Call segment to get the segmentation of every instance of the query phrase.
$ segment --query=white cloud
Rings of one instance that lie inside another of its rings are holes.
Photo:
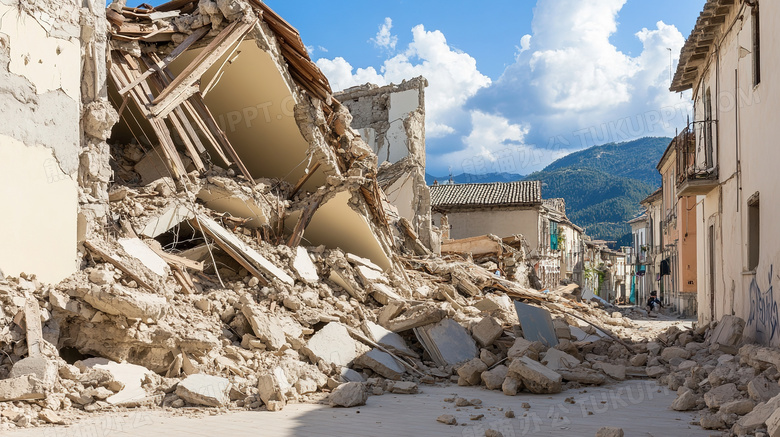
[[[371,39],[376,46],[390,50],[395,50],[396,45],[398,40],[397,36],[391,34],[392,24],[392,20],[390,17],[386,17],[384,23],[380,25],[379,30],[375,37]]]
[[[532,36],[528,34],[526,34],[521,38],[520,43],[520,47],[516,46],[517,56],[522,53],[528,51],[530,48]]]
[[[385,60],[380,69],[381,73],[372,67],[356,69],[343,58],[328,59],[322,58],[316,62],[329,79],[334,90],[339,90],[369,82],[381,85],[396,83],[418,76],[424,76],[429,82],[429,86],[426,90],[426,136],[431,139],[457,133],[455,126],[458,120],[467,119],[469,115],[463,108],[467,100],[476,94],[478,90],[490,84],[490,79],[478,71],[475,59],[466,53],[454,49],[449,46],[444,35],[439,31],[427,31],[422,24],[412,28],[413,40],[404,51]]]

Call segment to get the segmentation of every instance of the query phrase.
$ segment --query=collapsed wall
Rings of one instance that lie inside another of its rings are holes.
[[[389,201],[396,210],[396,216],[407,220],[422,243],[434,253],[440,253],[441,236],[432,225],[430,192],[425,181],[425,88],[429,84],[424,77],[416,77],[397,85],[393,84],[381,87],[371,84],[353,87],[334,94],[353,114],[352,125],[378,157],[379,170],[378,175],[379,182]]]

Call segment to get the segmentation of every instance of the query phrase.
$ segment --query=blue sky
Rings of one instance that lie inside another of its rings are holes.
[[[565,154],[597,144],[625,141],[642,136],[671,136],[684,125],[689,106],[688,96],[669,93],[670,53],[674,70],[680,50],[706,0],[500,0],[489,2],[388,0],[380,2],[345,0],[339,2],[267,0],[267,4],[299,30],[312,58],[328,76],[335,90],[367,82],[386,84],[423,74],[429,81],[426,97],[428,173],[436,175],[501,171],[523,174],[538,170]]]

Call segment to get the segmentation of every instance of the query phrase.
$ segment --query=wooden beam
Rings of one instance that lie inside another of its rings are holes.
[[[307,205],[301,214],[297,223],[288,242],[288,247],[296,248],[300,243],[302,239],[304,231],[311,221],[314,214],[322,202],[322,197],[318,197]]]
[[[294,187],[294,188],[288,199],[291,199],[297,194],[302,187],[311,177],[319,168],[321,164],[318,162],[306,173],[301,177]]]
[[[198,82],[203,74],[209,69],[236,43],[242,39],[258,23],[259,17],[249,22],[237,21],[230,24],[213,39],[183,71],[153,100],[150,110],[155,116],[163,116],[170,112],[180,103],[188,98],[199,90]]]
[[[156,290],[146,282],[146,281],[136,274],[121,261],[103,250],[94,244],[87,240],[84,243],[85,248],[97,255],[105,261],[113,265],[131,278],[139,285],[151,291],[155,292]]]
[[[206,34],[210,30],[210,26],[205,26],[196,30],[191,34],[181,43],[167,56],[159,63],[153,67],[149,68],[132,82],[120,90],[118,94],[123,95],[148,77],[156,71],[158,71],[162,68],[167,67],[193,44]]]

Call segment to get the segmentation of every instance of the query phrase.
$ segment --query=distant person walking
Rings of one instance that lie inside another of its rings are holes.
[[[649,312],[659,312],[659,309],[664,307],[662,303],[657,296],[657,291],[652,291],[649,298],[647,302],[647,308]]]

